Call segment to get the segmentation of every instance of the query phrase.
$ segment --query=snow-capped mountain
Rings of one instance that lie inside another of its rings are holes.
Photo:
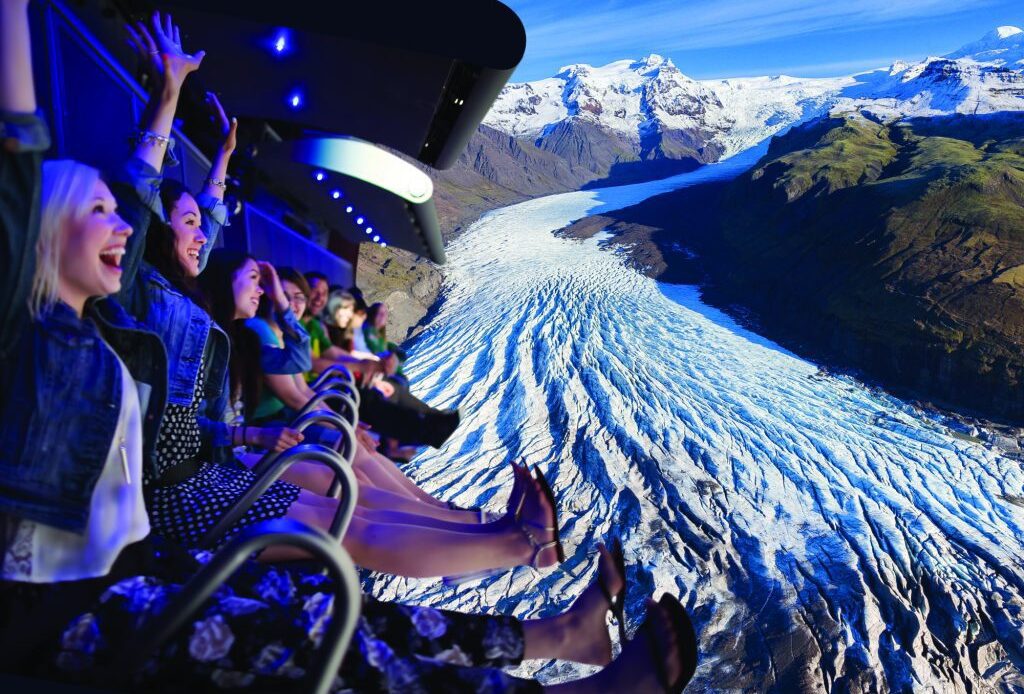
[[[1024,30],[1013,26],[1001,26],[987,34],[978,41],[967,45],[945,57],[952,59],[969,59],[979,62],[992,63],[1014,69],[1020,69],[1024,64]]]
[[[614,142],[613,152],[602,152],[612,162],[688,157],[705,162],[742,151],[801,121],[829,111],[864,111],[885,119],[955,113],[981,113],[1024,108],[1024,30],[1004,26],[944,57],[931,57],[916,63],[898,62],[889,67],[846,77],[828,78],[762,77],[699,81],[687,77],[668,59],[652,54],[638,61],[622,60],[600,67],[579,64],[564,67],[552,78],[508,85],[499,96],[484,124],[544,149],[574,156],[585,167],[594,135],[600,134]],[[601,162],[589,168],[601,173]],[[569,133],[572,147],[564,145]]]

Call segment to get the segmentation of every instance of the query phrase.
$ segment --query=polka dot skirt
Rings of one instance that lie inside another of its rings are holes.
[[[252,485],[257,477],[249,471],[218,464],[204,463],[196,475],[177,484],[151,488],[149,509],[151,524],[158,533],[187,547],[195,547],[220,518]],[[242,529],[259,522],[285,516],[289,508],[298,499],[300,487],[280,481],[273,484],[219,542],[224,542]]]
[[[205,462],[195,475],[175,484],[164,486],[149,485],[147,508],[154,531],[187,547],[195,547],[220,518],[254,483],[256,476],[240,465],[236,467]],[[205,358],[200,366],[192,402],[187,406],[167,403],[157,442],[155,460],[159,476],[177,466],[196,459],[201,446],[198,413],[204,381]],[[279,481],[274,483],[217,544],[226,541],[243,528],[261,521],[285,516],[289,508],[299,497],[300,487]]]

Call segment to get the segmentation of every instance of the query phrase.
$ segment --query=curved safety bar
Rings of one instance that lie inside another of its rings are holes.
[[[314,390],[318,390],[321,384],[330,377],[336,377],[348,382],[354,386],[356,383],[354,376],[350,370],[340,364],[336,363],[324,369],[320,374],[309,386]]]
[[[345,417],[354,427],[358,421],[358,405],[348,394],[335,390],[325,390],[318,393],[308,401],[306,405],[299,411],[297,418],[302,416],[319,408],[321,404],[331,402],[337,402],[345,406],[347,412]]]
[[[334,680],[355,630],[360,611],[361,599],[358,576],[352,561],[337,541],[320,531],[291,519],[276,519],[255,525],[245,530],[197,572],[159,615],[147,620],[132,638],[122,655],[123,668],[120,673],[129,677],[142,669],[150,655],[169,640],[176,632],[192,620],[214,592],[229,579],[252,554],[271,546],[284,545],[300,548],[324,564],[333,582],[334,605],[332,617],[302,690],[325,694]]]
[[[337,452],[319,444],[302,444],[281,452],[266,456],[252,469],[258,478],[245,494],[225,513],[199,543],[199,548],[210,549],[235,523],[240,520],[266,490],[293,464],[300,461],[313,461],[325,464],[334,472],[335,478],[332,488],[339,486],[338,507],[330,527],[329,534],[340,542],[344,535],[354,513],[357,500],[358,486],[354,473]]]
[[[314,389],[315,392],[322,392],[333,389],[338,390],[347,394],[359,405],[361,401],[361,396],[357,387],[346,381],[336,378],[332,378],[323,382],[319,388]]]
[[[346,463],[351,466],[355,454],[356,448],[355,430],[352,424],[334,411],[320,410],[315,410],[300,416],[292,422],[291,428],[301,432],[313,424],[325,424],[333,427],[341,433],[344,447],[343,451],[339,451]],[[330,495],[334,496],[333,484]]]

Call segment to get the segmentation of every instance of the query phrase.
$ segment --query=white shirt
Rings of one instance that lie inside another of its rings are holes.
[[[93,578],[106,575],[123,548],[146,537],[151,532],[142,492],[142,433],[140,405],[135,382],[125,365],[118,359],[122,375],[121,405],[115,434],[102,471],[92,494],[87,524],[82,535],[29,520],[11,521],[15,526],[0,567],[0,578],[13,581],[45,583]]]

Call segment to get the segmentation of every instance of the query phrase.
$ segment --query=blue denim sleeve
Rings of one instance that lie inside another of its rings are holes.
[[[50,146],[49,135],[45,122],[36,114],[19,114],[0,111],[0,270],[0,356],[5,356],[12,349],[29,318],[27,303],[36,267],[36,245],[39,233],[42,153]]]
[[[254,331],[261,340],[261,364],[264,374],[273,375],[287,375],[306,372],[312,369],[312,362],[309,336],[289,308],[277,314],[276,319],[284,334],[284,347],[278,346],[276,339],[269,327],[260,319],[250,319],[245,325]]]
[[[110,186],[118,204],[118,213],[134,230],[127,242],[126,253],[122,260],[122,288],[116,299],[138,318],[139,295],[142,291],[140,274],[149,226],[153,218],[163,221],[163,212],[159,194],[162,176],[154,167],[135,157],[131,157],[110,175]]]
[[[222,201],[203,191],[195,198],[201,213],[201,227],[207,239],[200,252],[199,261],[199,273],[205,269],[209,256],[217,241],[223,227],[229,226],[227,206]]]
[[[199,414],[197,418],[200,431],[200,438],[203,443],[216,449],[231,446],[231,433],[228,419],[231,414],[228,407],[229,379],[226,372],[225,382],[218,396],[212,399],[205,399],[200,403]]]

